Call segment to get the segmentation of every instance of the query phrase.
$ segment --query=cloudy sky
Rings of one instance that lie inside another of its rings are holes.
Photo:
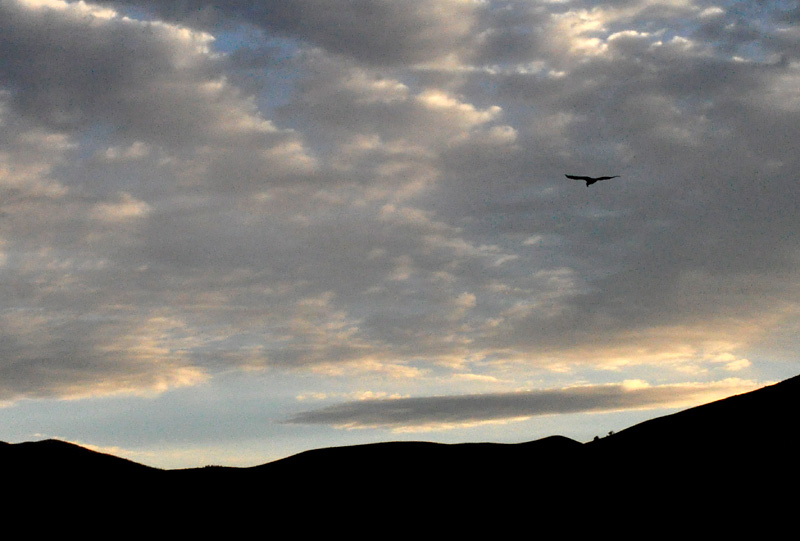
[[[795,1],[661,0],[407,0],[123,1],[0,0],[0,441],[62,438],[162,467],[258,464],[310,448],[397,439],[517,442],[559,433],[583,441],[668,412],[746,391],[796,375],[800,297],[800,11]],[[589,187],[563,174],[622,176]]]

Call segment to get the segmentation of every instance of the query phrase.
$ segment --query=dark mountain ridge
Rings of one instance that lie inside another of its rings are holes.
[[[160,470],[56,440],[12,444],[0,442],[0,469],[7,488],[42,491],[68,486],[85,494],[128,495],[142,491],[162,500],[202,503],[219,508],[253,509],[252,493],[279,495],[282,505],[306,505],[380,507],[403,504],[448,506],[451,510],[479,504],[484,510],[534,505],[552,509],[565,498],[574,502],[577,496],[596,502],[626,499],[629,504],[663,498],[680,491],[683,503],[711,492],[717,500],[755,487],[769,496],[771,483],[796,486],[799,475],[793,436],[800,407],[800,376],[768,387],[637,424],[615,434],[584,444],[559,435],[519,444],[468,443],[392,442],[311,450],[276,461],[248,468],[210,467],[175,470]]]

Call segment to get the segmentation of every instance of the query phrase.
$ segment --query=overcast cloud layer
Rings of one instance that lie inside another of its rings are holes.
[[[241,370],[291,371],[320,377],[357,377],[346,391],[414,396],[510,392],[555,375],[566,384],[642,378],[654,383],[707,382],[717,392],[729,376],[757,382],[796,372],[800,229],[800,14],[794,2],[711,2],[702,0],[528,1],[411,0],[215,2],[0,0],[0,401],[156,392],[211,383],[218,374]],[[505,406],[491,400],[459,421],[496,420]],[[588,188],[563,174],[622,175]],[[368,410],[346,422],[397,426],[397,419],[374,420]],[[309,414],[293,420],[318,424],[328,417]],[[652,404],[646,392],[625,405]],[[409,426],[429,422],[423,407]],[[512,408],[509,418],[537,414]],[[774,360],[785,368],[767,372]]]

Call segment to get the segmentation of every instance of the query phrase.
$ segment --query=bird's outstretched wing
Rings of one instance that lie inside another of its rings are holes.
[[[584,176],[570,175],[566,174],[565,176],[570,179],[581,180],[585,181],[587,187],[592,184],[599,181],[611,179],[615,178],[619,178],[619,175],[612,176],[592,177]]]

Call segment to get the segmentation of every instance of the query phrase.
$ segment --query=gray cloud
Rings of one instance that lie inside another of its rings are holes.
[[[19,309],[0,318],[0,353],[5,361],[0,364],[0,400],[5,401],[24,397],[33,398],[87,397],[95,394],[142,393],[198,384],[206,380],[207,376],[203,370],[189,363],[182,351],[190,341],[173,333],[182,331],[180,323],[156,316],[137,321],[109,310],[83,315],[75,311],[56,312],[51,310],[45,316],[30,310]]]
[[[321,47],[332,53],[342,54],[371,65],[393,65],[436,61],[459,50],[470,34],[476,6],[457,0],[444,0],[436,2],[413,0],[399,4],[385,0],[367,0],[340,2],[334,5],[323,0],[307,0],[252,2],[233,1],[217,4],[203,0],[192,0],[178,3],[155,0],[144,0],[129,3],[146,7],[159,16],[207,28],[233,20],[254,25],[265,30]],[[123,6],[129,2],[108,2]]]
[[[163,162],[162,169],[174,167],[183,182],[214,183],[222,174],[234,188],[275,180],[310,168],[311,159],[304,155],[302,144],[290,133],[275,128],[237,88],[228,83],[219,61],[210,51],[212,35],[160,22],[135,21],[85,3],[28,6],[23,2],[9,2],[0,7],[3,57],[0,63],[0,76],[10,110],[28,123],[34,123],[42,129],[80,137],[82,145],[124,146],[144,143]]]
[[[405,430],[439,427],[452,427],[477,423],[516,420],[532,416],[637,409],[649,409],[674,407],[693,403],[697,404],[714,396],[727,396],[739,391],[752,389],[752,384],[732,380],[708,386],[686,385],[670,385],[655,387],[642,387],[619,385],[589,386],[555,390],[525,391],[506,393],[421,397],[353,401],[301,413],[288,420],[289,424],[319,424],[350,428],[370,428],[381,427]]]
[[[177,30],[163,25],[150,25],[105,18],[101,10],[76,5],[68,7],[33,7],[17,2],[7,2],[2,5],[3,60],[0,64],[0,76],[12,97],[12,102],[28,119],[37,119],[47,126],[57,128],[80,128],[97,122],[102,118],[111,129],[131,130],[133,136],[162,137],[166,143],[180,135],[197,133],[181,103],[188,97],[185,93],[180,101],[165,86],[184,86],[189,91],[193,78],[210,80],[215,74],[212,65],[202,61],[202,50],[207,44],[201,34],[178,36]],[[180,62],[186,62],[188,69],[176,69]],[[149,88],[151,93],[141,93],[142,88]]]
[[[755,19],[699,1],[678,8],[645,2],[547,4],[442,2],[347,2],[336,11],[323,2],[205,3],[115,2],[116,9],[136,6],[135,19],[80,3],[38,6],[18,1],[0,3],[0,139],[0,292],[6,325],[0,332],[0,369],[6,376],[3,397],[49,396],[189,384],[231,367],[390,372],[423,376],[445,369],[544,371],[654,365],[674,375],[690,369],[706,378],[746,364],[751,344],[762,343],[796,306],[797,198],[798,86],[797,33],[769,26],[770,13]],[[564,179],[565,172],[622,174],[622,178],[588,188]],[[774,20],[791,16],[775,7]],[[33,346],[32,335],[50,336]]]

